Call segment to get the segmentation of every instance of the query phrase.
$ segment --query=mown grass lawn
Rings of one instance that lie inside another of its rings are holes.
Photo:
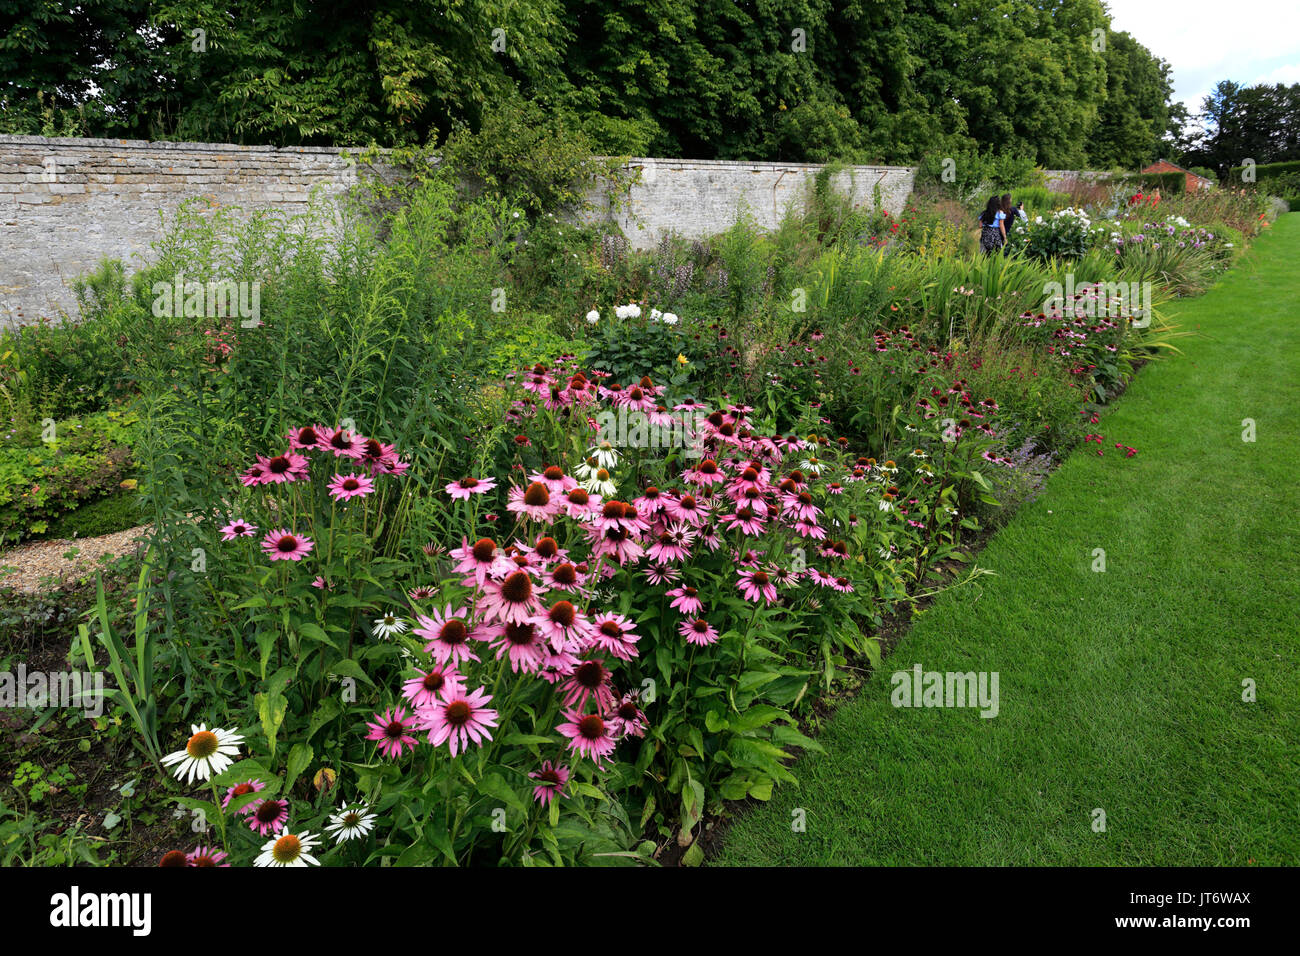
[[[819,739],[827,751],[798,761],[799,788],[790,787],[730,828],[719,857],[722,864],[1179,865],[1293,864],[1300,861],[1300,278],[1300,214],[1284,215],[1213,290],[1170,309],[1173,320],[1194,335],[1177,340],[1183,354],[1146,367],[1095,430],[1106,437],[1077,451],[1050,480],[1046,493],[995,536],[978,561],[997,572],[979,587],[946,593],[925,613],[857,698],[840,710]],[[977,710],[893,708],[890,675],[919,663],[926,670],[999,672],[1000,714],[983,720]],[[792,831],[795,809],[806,811],[806,832]],[[1254,419],[1256,441],[1243,442],[1243,419]],[[1096,548],[1105,549],[1105,573],[1093,571]],[[1139,449],[1129,460],[1113,447],[1117,441]],[[1256,701],[1242,701],[1247,679],[1256,686]],[[1105,812],[1105,832],[1093,829],[1097,809]]]

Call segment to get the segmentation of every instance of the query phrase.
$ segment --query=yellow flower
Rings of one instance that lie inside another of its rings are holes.
[[[681,365],[685,365],[689,364],[688,359],[682,354],[680,352],[676,359],[677,363]]]

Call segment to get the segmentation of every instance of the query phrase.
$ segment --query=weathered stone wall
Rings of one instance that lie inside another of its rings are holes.
[[[148,260],[151,244],[161,237],[163,217],[170,219],[181,202],[197,197],[247,210],[272,209],[291,214],[305,210],[314,190],[333,200],[367,175],[392,173],[382,167],[361,167],[334,148],[284,148],[115,140],[0,136],[0,325],[25,322],[75,309],[71,281],[95,268],[104,257],[123,259],[131,269]],[[640,181],[631,188],[626,206],[613,215],[603,195],[587,219],[613,218],[636,248],[651,247],[670,232],[692,239],[727,229],[744,213],[762,228],[776,227],[789,205],[802,201],[820,166],[801,164],[636,159],[629,164],[640,169]],[[834,188],[869,207],[877,185],[884,208],[899,211],[911,189],[916,170],[899,167],[850,167],[835,175]]]
[[[624,207],[613,217],[635,248],[652,248],[663,236],[673,233],[692,239],[726,230],[743,214],[760,228],[771,229],[779,224],[787,209],[804,201],[821,166],[811,164],[678,160],[638,158],[628,164],[641,172],[639,182],[632,188]],[[907,167],[857,166],[843,169],[832,176],[833,189],[860,205],[872,207],[875,186],[879,186],[881,203],[889,212],[899,212],[912,189],[916,169]],[[600,204],[586,218],[590,221],[609,216],[608,205]]]

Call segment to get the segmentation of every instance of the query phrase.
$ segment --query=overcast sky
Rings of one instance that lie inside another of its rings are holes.
[[[1113,30],[1128,32],[1153,53],[1172,64],[1175,100],[1183,101],[1191,113],[1199,112],[1202,99],[1219,80],[1230,79],[1246,86],[1262,83],[1300,84],[1300,0],[1103,0],[1111,9]]]

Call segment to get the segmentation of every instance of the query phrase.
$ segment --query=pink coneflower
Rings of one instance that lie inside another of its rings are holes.
[[[528,773],[530,779],[537,781],[533,793],[534,800],[546,807],[552,799],[565,796],[564,789],[569,777],[569,771],[567,767],[553,765],[551,761],[547,760],[541,762],[539,770]]]
[[[568,517],[580,520],[600,513],[602,506],[601,496],[590,493],[586,489],[579,487],[569,491],[560,502],[560,508]]]
[[[707,489],[712,484],[725,481],[726,477],[715,460],[711,459],[703,459],[698,465],[684,472],[683,479],[687,482]]]
[[[343,474],[338,474],[328,483],[328,491],[336,501],[346,501],[356,497],[363,497],[374,490],[373,479],[365,475]]]
[[[270,458],[259,455],[257,460],[262,469],[261,484],[277,484],[305,480],[308,476],[308,459],[304,456],[290,451]]]
[[[643,555],[644,551],[643,547],[633,539],[628,531],[622,527],[612,526],[602,530],[594,527],[587,530],[592,544],[591,554],[593,558],[607,555],[620,565],[635,561]]]
[[[200,845],[186,855],[187,866],[194,867],[230,867],[229,863],[223,862],[229,854],[214,847]]]
[[[686,560],[690,557],[691,545],[696,537],[696,532],[683,523],[669,524],[647,551],[647,559],[660,563],[672,563]]]
[[[434,588],[426,586],[418,586],[408,590],[408,596],[412,602],[417,602],[426,600],[434,596],[436,592]]]
[[[746,601],[758,602],[761,597],[765,602],[770,604],[777,599],[777,592],[769,574],[765,571],[760,569],[742,571],[738,577],[737,585]]]
[[[812,495],[806,491],[801,491],[795,494],[786,495],[782,499],[783,514],[795,520],[815,521],[821,510],[814,505]]]
[[[546,523],[550,522],[558,509],[545,485],[540,482],[532,482],[525,488],[513,485],[508,494],[507,510],[521,515],[531,520]]]
[[[573,710],[581,711],[588,699],[594,699],[598,710],[604,712],[613,707],[614,698],[610,680],[612,675],[600,658],[582,661],[561,686],[561,692],[565,706]]]
[[[642,495],[633,500],[632,504],[636,507],[639,513],[647,517],[652,517],[663,510],[666,498],[655,485],[645,489]]]
[[[680,576],[680,571],[671,565],[659,564],[652,564],[643,569],[643,573],[647,582],[654,586],[661,586],[674,583]]]
[[[545,535],[538,538],[534,546],[530,549],[520,544],[520,549],[531,556],[539,568],[558,561],[564,561],[567,557],[567,551],[560,548],[555,538]]]
[[[527,571],[517,569],[499,581],[489,581],[484,584],[477,608],[481,619],[491,622],[523,624],[542,611],[538,588]]]
[[[413,750],[418,742],[407,731],[417,726],[417,719],[407,712],[405,708],[400,706],[387,709],[381,714],[374,714],[374,722],[366,722],[370,730],[365,739],[377,742],[379,751],[385,756],[391,759],[396,759],[402,756],[406,750]]]
[[[542,573],[542,581],[547,587],[567,592],[580,592],[587,575],[578,570],[574,564],[568,561],[564,561],[550,566]]]
[[[269,533],[264,537],[261,547],[271,560],[288,560],[299,561],[314,549],[314,543],[305,536],[292,533],[287,529],[280,529]]]
[[[549,609],[531,618],[530,623],[534,624],[542,638],[548,641],[555,650],[580,648],[587,638],[590,626],[583,613],[567,600],[558,600]]]
[[[664,500],[664,510],[670,519],[677,522],[684,522],[698,528],[707,517],[708,509],[701,501],[694,496],[689,494]]]
[[[412,633],[427,640],[424,650],[431,653],[439,664],[457,667],[464,661],[480,659],[472,651],[468,643],[471,633],[467,622],[468,608],[464,607],[454,610],[449,603],[441,612],[435,610],[432,616],[417,615],[418,626]]]
[[[606,612],[592,619],[590,638],[591,646],[607,652],[616,658],[625,661],[633,659],[637,654],[636,643],[639,637],[635,632],[635,626],[631,620],[622,614],[611,612]]]
[[[308,425],[292,429],[287,436],[290,450],[310,450],[321,449],[329,435],[329,430],[320,425]]]
[[[265,467],[258,461],[248,467],[239,477],[240,482],[247,487],[254,487],[266,483],[267,479]]]
[[[529,481],[543,484],[552,497],[561,497],[579,486],[577,480],[567,475],[561,467],[552,465],[547,467],[540,473],[533,473],[528,476]]]
[[[648,723],[645,715],[638,706],[638,695],[634,692],[628,692],[618,703],[609,717],[609,721],[612,732],[618,736],[628,736],[643,737]]]
[[[669,605],[684,615],[697,615],[703,610],[703,603],[698,597],[698,589],[686,585],[682,585],[667,592],[668,596],[674,599]]]
[[[485,688],[481,687],[469,695],[461,694],[452,699],[437,702],[431,707],[421,711],[422,728],[429,731],[429,741],[434,747],[448,742],[450,753],[454,757],[472,741],[477,744],[493,739],[489,729],[497,725],[497,711],[484,707],[493,697],[485,693]]]
[[[720,520],[730,531],[738,528],[746,535],[761,535],[766,523],[764,518],[749,505],[742,505],[734,513],[723,516]]]
[[[565,715],[567,721],[556,728],[562,735],[570,738],[570,750],[584,756],[590,756],[598,765],[615,750],[616,740],[605,720],[597,714],[583,715],[577,711]]]
[[[359,460],[372,469],[374,474],[378,465],[378,471],[388,471],[398,460],[395,446],[384,443],[374,438],[366,438],[361,441]]]
[[[497,659],[508,656],[512,672],[537,673],[545,664],[549,651],[535,623],[499,624],[483,628],[480,633],[481,640],[489,641]]]
[[[793,524],[794,530],[801,536],[815,540],[823,540],[826,536],[826,531],[815,522],[803,519],[800,519]]]
[[[417,677],[409,679],[403,684],[402,694],[416,710],[431,706],[439,700],[452,699],[462,694],[464,689],[463,678],[453,667],[443,666],[436,666]]]
[[[482,587],[491,575],[508,573],[514,567],[492,538],[482,538],[471,545],[467,539],[462,539],[462,547],[450,550],[450,556],[458,562],[453,569],[455,573],[469,575],[464,579],[463,584]]]
[[[337,457],[347,457],[359,460],[364,452],[362,447],[364,439],[356,433],[344,428],[340,428],[326,431],[318,448],[331,451]]]
[[[312,580],[311,585],[312,587],[323,590],[332,590],[323,577],[318,575]]]
[[[832,578],[831,586],[835,589],[842,592],[852,592],[854,589],[850,580],[847,577],[841,576]]]
[[[689,643],[700,646],[705,646],[715,643],[719,638],[718,632],[704,619],[685,620],[679,627],[679,632]]]
[[[496,487],[496,480],[492,478],[485,478],[481,479],[468,476],[461,478],[446,485],[444,490],[454,500],[469,500],[472,495],[484,494]]]
[[[229,808],[230,803],[238,797],[266,789],[266,784],[259,780],[253,779],[240,783],[228,788],[221,805],[223,811]]]
[[[244,807],[242,811],[251,830],[263,836],[277,832],[286,825],[289,815],[289,802],[284,799],[269,798],[257,801]]]
[[[236,519],[226,526],[220,529],[223,541],[230,541],[239,536],[252,536],[257,529],[257,526],[249,524],[241,519]]]

